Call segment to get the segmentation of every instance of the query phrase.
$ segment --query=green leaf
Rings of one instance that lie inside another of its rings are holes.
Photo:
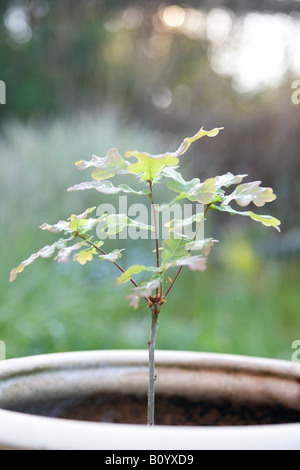
[[[86,220],[88,214],[94,211],[97,207],[93,207],[86,210],[86,211],[79,215],[72,214],[68,220],[68,221],[61,220],[57,224],[51,225],[45,223],[38,227],[42,230],[47,230],[53,233],[59,233],[63,232],[68,233],[72,233],[78,231],[80,227],[86,224],[86,230],[89,230],[95,226],[99,219],[90,219]]]
[[[92,178],[96,180],[105,180],[112,177],[117,173],[127,173],[127,163],[121,155],[119,154],[117,149],[114,148],[109,150],[106,157],[102,158],[95,156],[93,156],[91,161],[89,162],[82,160],[76,163],[76,165],[79,170],[83,170],[90,167],[94,167],[96,168],[92,173]]]
[[[188,196],[188,199],[192,201],[196,201],[203,204],[209,204],[214,196],[216,191],[215,190],[215,180],[214,178],[210,178],[201,183],[194,188]]]
[[[160,284],[160,279],[156,278],[158,279],[153,279],[136,288],[132,289],[132,291],[126,298],[131,301],[129,305],[133,307],[137,309],[139,305],[140,299],[144,297],[148,297],[152,294],[155,289],[159,288]]]
[[[209,131],[205,131],[202,127],[193,137],[189,137],[185,138],[178,149],[175,153],[178,157],[179,156],[185,153],[191,144],[197,140],[205,136],[212,137],[214,137],[218,135],[220,130],[221,130],[225,129],[223,127],[214,129]]]
[[[79,262],[80,264],[84,265],[88,261],[92,261],[93,257],[97,252],[95,247],[94,247],[89,250],[85,250],[80,252],[78,255],[74,256],[74,260]],[[98,255],[98,258],[111,262],[115,262],[120,258],[122,257],[122,251],[124,251],[124,249],[116,249],[111,252],[106,254],[100,255]],[[100,242],[95,243],[95,245],[99,248],[104,244],[101,240]]]
[[[240,212],[233,209],[228,205],[224,206],[220,206],[212,205],[211,207],[220,211],[229,213],[232,215],[236,215],[247,216],[256,221],[261,223],[266,226],[271,226],[275,228],[279,233],[280,231],[279,225],[282,223],[279,220],[271,216],[267,215],[259,215],[254,213],[250,211]]]
[[[76,245],[64,247],[59,250],[58,255],[53,259],[58,261],[58,263],[67,263],[69,259],[69,257],[73,251],[76,251],[80,249],[82,245],[81,243],[77,243]]]
[[[195,178],[188,182],[184,181],[180,173],[175,171],[169,174],[173,173],[174,179],[168,183],[168,188],[176,192],[180,193],[176,200],[179,200],[183,198],[187,198],[191,201],[198,202],[204,204],[209,204],[212,200],[216,193],[216,189],[215,185],[216,183],[215,178],[210,178],[201,183],[199,179]]]
[[[275,200],[276,196],[273,192],[272,188],[268,188],[260,187],[261,181],[254,181],[256,182],[245,183],[237,186],[233,193],[227,196],[223,201],[222,205],[228,205],[233,199],[236,200],[237,204],[243,207],[248,206],[252,202],[258,207],[262,206],[267,202],[271,202]]]
[[[222,187],[228,187],[231,185],[235,185],[240,183],[244,177],[245,177],[249,176],[245,174],[241,175],[234,175],[230,172],[227,173],[223,175],[215,177],[216,183],[216,188],[217,190],[221,188]]]
[[[94,248],[87,250],[83,250],[78,253],[79,254],[74,255],[73,260],[78,262],[79,264],[84,265],[89,261],[92,261],[93,259],[93,255],[97,253],[96,249]]]
[[[248,213],[252,220],[260,222],[264,225],[267,226],[271,226],[275,228],[276,230],[280,232],[280,228],[278,227],[281,223],[279,220],[271,216],[267,215],[258,215],[250,211],[248,211]]]
[[[79,232],[80,227],[81,227],[86,224],[87,221],[83,219],[75,219],[75,217],[76,216],[72,215],[69,220],[70,220],[69,225],[70,230],[73,232]]]
[[[120,189],[116,187],[109,181],[93,181],[89,182],[84,182],[73,186],[67,189],[68,192],[75,191],[81,191],[89,189],[95,189],[99,192],[106,195],[117,194],[120,192]]]
[[[176,260],[171,261],[166,264],[162,267],[164,273],[168,270],[173,267],[183,267],[187,266],[190,270],[195,271],[204,271],[206,268],[206,264],[207,258],[204,257],[200,255],[192,256],[188,253],[187,253],[182,257]]]
[[[195,214],[188,218],[184,219],[173,219],[165,224],[166,227],[170,227],[170,232],[174,232],[174,238],[188,238],[182,232],[185,228],[191,226],[194,222],[199,223],[203,220],[204,216],[204,212]]]
[[[96,206],[94,206],[94,207],[86,209],[84,212],[78,215],[76,215],[72,214],[70,218],[67,220],[71,220],[71,219],[75,221],[79,220],[83,220],[87,219],[87,216],[96,209]]]
[[[118,187],[122,192],[127,193],[132,193],[138,195],[145,195],[149,196],[151,193],[152,192],[147,189],[142,190],[138,191],[137,191],[133,189],[129,186],[126,184],[120,184]]]
[[[80,226],[78,228],[78,232],[80,235],[84,235],[89,231],[95,228],[98,223],[101,222],[102,218],[101,217],[97,219],[90,218],[84,221],[83,222],[85,223],[81,223],[82,221],[80,221]]]
[[[94,180],[105,180],[115,176],[117,170],[113,167],[105,165],[104,164],[101,168],[97,168],[94,170],[93,170],[91,175]]]
[[[204,256],[208,256],[210,252],[211,248],[217,241],[212,238],[205,238],[207,239],[197,240],[186,243],[186,250],[191,251],[195,250],[194,251],[198,250],[202,251]]]
[[[68,192],[75,191],[80,191],[90,189],[94,189],[103,194],[108,195],[112,195],[122,193],[120,192],[126,193],[130,193],[138,195],[147,195],[151,194],[149,190],[145,190],[137,191],[125,184],[122,184],[117,187],[113,185],[111,181],[92,181],[90,182],[84,182],[76,185],[67,189]]]
[[[117,261],[118,259],[122,258],[122,251],[126,250],[124,249],[116,249],[111,252],[107,254],[103,255],[99,255],[99,257],[100,259],[108,261],[113,263]]]
[[[163,170],[162,175],[162,176],[173,179],[167,184],[168,188],[175,192],[186,194],[189,194],[200,182],[199,178],[195,178],[190,181],[185,181],[180,172],[176,171],[175,170],[170,168],[169,170],[168,168]]]
[[[118,278],[117,279],[117,284],[120,285],[130,281],[130,280],[134,274],[138,274],[143,271],[149,271],[147,272],[157,273],[159,269],[160,268],[152,267],[148,267],[141,265],[134,265],[129,268]]]
[[[77,215],[71,215],[68,221],[60,221],[56,224],[52,225],[45,223],[39,227],[40,229],[49,231],[54,233],[58,233],[62,232],[76,234],[78,233],[82,235],[91,230],[103,219],[99,218],[97,219],[92,218],[86,219],[87,215],[96,208],[92,208],[86,210],[83,214]]]
[[[204,271],[206,268],[206,258],[203,257],[199,255],[195,256],[192,256],[188,257],[188,256],[181,258],[175,262],[176,266],[183,266],[181,267],[187,266],[190,270],[195,271]]]
[[[49,258],[53,255],[57,248],[59,250],[63,248],[67,245],[67,242],[71,240],[71,238],[69,239],[61,239],[56,242],[50,246],[48,245],[39,250],[38,252],[33,254],[27,259],[22,262],[18,267],[11,270],[10,275],[10,282],[12,282],[16,279],[17,275],[17,274],[21,273],[24,269],[26,267],[33,263],[34,261],[40,257],[43,258]]]
[[[141,179],[144,181],[153,181],[160,173],[163,168],[173,166],[179,164],[179,157],[184,154],[192,143],[205,136],[212,137],[216,136],[222,128],[216,128],[210,131],[205,131],[202,127],[194,136],[185,138],[179,147],[175,152],[168,152],[164,154],[156,155],[150,155],[150,154],[137,151],[129,151],[125,153],[125,158],[136,157],[138,162],[128,166],[128,172],[136,175],[141,174]]]
[[[74,231],[70,228],[69,223],[70,222],[61,220],[59,222],[53,225],[48,225],[50,224],[45,223],[39,227],[42,230],[47,230],[53,233],[59,233],[63,232],[67,233],[71,233]]]
[[[141,174],[141,181],[153,181],[159,174],[162,168],[175,165],[179,162],[178,158],[169,154],[161,156],[154,156],[149,154],[136,151],[130,151],[125,153],[125,157],[129,158],[133,156],[137,158],[138,163],[134,163],[128,166],[128,172],[137,175]]]
[[[162,257],[163,265],[181,258],[187,254],[186,247],[185,249],[186,242],[184,239],[178,238],[174,238],[174,236],[173,235],[170,239],[166,239],[162,242],[163,248]]]
[[[131,281],[130,280],[134,274],[137,274],[148,269],[144,266],[138,265],[133,265],[124,272],[117,280],[117,284],[120,285],[129,281]]]
[[[154,227],[145,224],[141,222],[136,221],[132,219],[128,218],[126,214],[111,214],[111,215],[104,217],[102,221],[106,222],[103,231],[110,235],[114,235],[120,232],[127,227],[134,227],[142,230],[142,229],[154,231]]]

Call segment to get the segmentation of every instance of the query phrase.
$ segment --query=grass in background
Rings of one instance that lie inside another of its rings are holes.
[[[58,265],[53,261],[39,259],[12,284],[8,282],[10,269],[44,245],[55,240],[55,235],[39,231],[38,226],[45,222],[52,223],[73,213],[81,213],[86,207],[112,201],[95,192],[67,193],[66,188],[89,177],[89,172],[78,172],[73,162],[90,158],[93,153],[103,157],[109,148],[116,147],[122,152],[136,148],[152,152],[176,148],[180,140],[167,144],[162,135],[150,133],[139,126],[126,123],[110,112],[94,118],[82,116],[75,119],[61,120],[46,124],[22,125],[18,123],[7,124],[0,138],[1,155],[0,216],[1,227],[0,302],[0,339],[6,343],[8,357],[75,350],[137,348],[146,348],[150,329],[150,312],[142,302],[137,312],[129,307],[125,298],[129,286],[117,287],[114,281],[119,274],[111,263],[94,262],[83,267],[71,262],[65,265]],[[276,259],[261,253],[263,240],[271,236],[272,230],[252,225],[253,233],[246,236],[229,225],[215,237],[221,241],[212,249],[206,273],[192,273],[185,269],[160,316],[157,344],[158,349],[179,349],[241,354],[290,359],[292,354],[291,345],[295,339],[300,339],[300,297],[299,292],[300,278],[299,259]],[[125,246],[138,263],[144,262],[144,243],[126,241]],[[215,233],[209,225],[207,236]],[[258,246],[253,247],[253,241],[257,239]],[[123,264],[127,263],[125,254]]]

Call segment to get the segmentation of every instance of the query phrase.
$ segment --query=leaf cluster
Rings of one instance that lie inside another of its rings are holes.
[[[242,182],[247,175],[235,175],[230,172],[202,181],[198,177],[186,182],[179,170],[181,159],[192,143],[203,137],[215,137],[223,128],[216,128],[208,132],[202,128],[192,137],[185,138],[176,151],[158,155],[152,155],[138,151],[127,151],[123,157],[115,148],[108,151],[106,156],[102,158],[95,156],[89,161],[82,160],[76,163],[78,170],[92,169],[92,180],[70,187],[67,191],[78,191],[93,189],[104,195],[129,194],[146,198],[146,202],[152,205],[155,219],[159,210],[163,210],[178,201],[184,199],[202,204],[206,210],[195,214],[188,219],[174,219],[168,222],[170,237],[159,241],[156,226],[147,225],[130,218],[125,214],[102,214],[97,218],[90,217],[96,208],[89,208],[84,213],[77,215],[72,214],[67,220],[61,220],[53,226],[45,223],[39,228],[64,236],[57,241],[33,254],[10,272],[10,282],[14,281],[20,272],[38,258],[49,258],[54,255],[58,263],[66,263],[71,258],[82,266],[96,258],[114,263],[121,273],[117,279],[119,286],[130,281],[134,287],[128,298],[132,307],[137,308],[142,297],[148,301],[155,290],[157,299],[165,299],[184,266],[193,271],[202,271],[206,269],[207,257],[216,241],[212,238],[199,240],[197,235],[200,225],[205,219],[210,209],[248,217],[255,221],[279,230],[280,221],[269,215],[261,215],[249,210],[240,211],[232,207],[232,203],[243,208],[251,204],[260,207],[275,200],[276,196],[271,188],[263,188],[260,181],[246,183]],[[110,235],[114,235],[122,231],[124,227],[133,227],[154,233],[156,240],[156,265],[150,266],[135,264],[124,270],[119,264],[123,249],[116,249],[108,253],[103,249],[104,242],[96,239],[92,232],[98,228]],[[154,203],[153,185],[165,183],[168,189],[175,194],[172,200],[164,203],[159,209]],[[143,185],[143,189],[136,189],[126,184],[114,185],[111,180],[115,175],[133,175]],[[182,228],[193,223],[197,225],[196,237],[192,238],[182,234]],[[139,285],[133,278],[143,272],[148,273],[149,280]],[[169,276],[169,271],[172,267],[178,271],[173,281]]]

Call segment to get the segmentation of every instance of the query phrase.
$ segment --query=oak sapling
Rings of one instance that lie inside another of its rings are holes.
[[[192,143],[203,137],[215,137],[224,128],[216,128],[207,132],[202,128],[193,137],[185,138],[177,150],[158,155],[152,155],[138,151],[129,151],[123,156],[113,147],[103,159],[94,155],[90,161],[81,160],[75,164],[80,171],[92,167],[92,180],[70,187],[67,191],[78,191],[93,189],[105,195],[128,194],[142,197],[151,209],[153,225],[148,225],[130,218],[125,214],[110,214],[104,213],[98,217],[90,217],[97,207],[89,208],[79,215],[71,215],[68,220],[61,220],[53,226],[45,223],[39,228],[64,235],[50,246],[46,246],[33,254],[10,273],[11,282],[29,265],[38,258],[49,258],[54,255],[58,263],[66,263],[70,257],[83,266],[95,258],[113,263],[121,273],[117,280],[118,285],[130,282],[133,286],[127,298],[136,310],[142,300],[151,312],[151,332],[148,344],[149,358],[148,404],[147,425],[154,425],[155,380],[156,382],[154,353],[159,317],[167,299],[184,266],[193,271],[205,271],[208,254],[216,241],[212,238],[198,238],[198,234],[201,223],[205,220],[209,211],[215,210],[248,217],[267,226],[273,227],[279,231],[280,220],[268,215],[260,215],[250,211],[238,211],[229,205],[233,201],[243,208],[251,203],[260,208],[266,203],[273,201],[276,197],[271,188],[261,187],[261,181],[241,183],[247,175],[234,175],[229,172],[223,175],[210,178],[202,182],[198,177],[186,182],[179,170],[182,155],[186,152]],[[104,242],[90,234],[98,228],[115,236],[125,227],[133,227],[153,232],[155,240],[155,248],[149,240],[149,250],[154,251],[153,266],[135,264],[124,270],[120,264],[123,249],[117,248],[109,253],[105,251]],[[204,210],[195,214],[188,219],[173,219],[167,224],[169,228],[169,238],[161,239],[158,232],[158,215],[160,211],[171,206],[181,199],[201,204]],[[154,185],[165,183],[168,189],[175,193],[173,199],[158,207],[155,203],[155,194]],[[114,185],[111,180],[115,175],[134,176],[144,189],[135,189],[125,184]],[[196,235],[190,236],[182,233],[182,227],[196,222]],[[135,277],[142,272],[148,273],[148,280],[138,284]],[[169,276],[171,267],[176,270],[173,279]]]

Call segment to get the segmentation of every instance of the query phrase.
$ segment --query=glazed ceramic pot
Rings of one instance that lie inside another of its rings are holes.
[[[239,356],[176,351],[156,351],[156,426],[146,427],[148,368],[148,352],[138,350],[108,350],[54,354],[0,361],[0,449],[94,450],[98,449],[111,450],[215,449],[252,450],[300,449],[300,364],[292,362]]]

